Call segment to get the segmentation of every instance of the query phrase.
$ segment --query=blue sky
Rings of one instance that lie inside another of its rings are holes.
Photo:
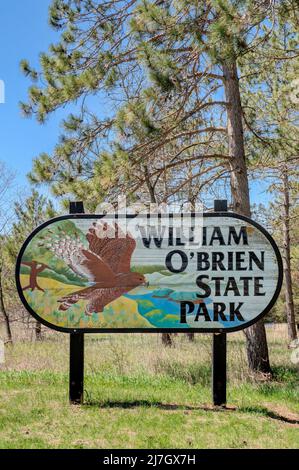
[[[58,138],[61,119],[66,116],[67,111],[62,109],[53,114],[44,125],[38,124],[33,118],[27,119],[22,117],[19,107],[19,101],[26,101],[27,91],[30,81],[21,73],[19,65],[21,59],[27,59],[35,68],[38,64],[39,53],[46,50],[51,42],[56,42],[57,34],[48,24],[48,7],[52,0],[12,0],[8,1],[0,0],[0,7],[1,29],[0,36],[0,78],[5,84],[5,103],[0,105],[0,161],[5,162],[10,169],[17,172],[16,181],[19,187],[28,185],[26,177],[32,166],[32,159],[42,152],[51,152]],[[265,192],[265,185],[261,182],[255,182],[251,187],[252,202],[258,203],[268,201],[269,197]]]
[[[5,82],[5,103],[0,105],[0,160],[6,162],[10,169],[17,171],[17,183],[23,185],[27,184],[26,175],[31,169],[32,159],[42,151],[50,151],[55,144],[59,131],[59,123],[65,112],[59,112],[52,116],[45,125],[40,125],[33,119],[25,119],[21,114],[18,103],[22,100],[26,101],[27,89],[31,82],[21,73],[19,65],[21,59],[26,58],[32,65],[37,66],[39,53],[46,49],[49,43],[55,41],[56,33],[48,26],[47,17],[50,0],[10,0],[9,2],[1,1],[0,6],[1,29],[0,36],[0,78]]]

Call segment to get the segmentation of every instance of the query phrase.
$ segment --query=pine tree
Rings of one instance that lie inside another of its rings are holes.
[[[276,18],[284,14],[287,21],[296,14],[295,2],[290,0],[276,2],[270,1],[256,2],[248,0],[172,1],[132,1],[125,5],[114,0],[105,3],[98,1],[54,0],[50,12],[50,23],[61,32],[61,42],[50,46],[50,52],[41,55],[41,72],[34,71],[25,60],[22,64],[23,71],[34,80],[44,80],[29,89],[29,102],[21,105],[25,114],[35,114],[41,123],[49,114],[67,103],[77,103],[80,111],[77,115],[71,115],[64,123],[65,132],[52,155],[43,154],[35,161],[31,177],[33,182],[50,182],[56,195],[72,193],[80,197],[89,194],[93,198],[114,197],[116,188],[130,190],[131,197],[136,196],[131,187],[132,175],[141,174],[151,193],[153,177],[162,149],[165,149],[165,167],[171,163],[167,159],[167,145],[175,143],[179,149],[178,161],[183,161],[189,148],[194,147],[205,162],[230,174],[230,185],[233,208],[237,212],[250,216],[247,158],[245,152],[243,117],[238,70],[238,65],[251,50],[258,50],[263,57],[262,43],[266,45],[276,24]],[[270,367],[264,325],[260,322],[246,330],[249,365],[252,369],[270,373]],[[92,112],[93,106],[87,106],[88,98],[98,99],[105,93],[118,107],[105,116]],[[205,153],[210,141],[210,154]]]
[[[268,181],[269,189],[276,197],[276,209],[280,215],[276,222],[276,232],[283,256],[285,292],[285,307],[288,326],[289,340],[297,339],[297,330],[295,316],[291,262],[291,232],[295,225],[291,221],[292,215],[298,196],[298,154],[299,146],[298,115],[297,104],[299,99],[296,95],[299,89],[296,79],[299,67],[296,52],[297,40],[294,28],[283,19],[272,35],[271,39],[264,48],[265,62],[258,61],[260,55],[254,50],[250,55],[250,65],[245,63],[243,68],[246,73],[250,66],[251,78],[244,85],[244,114],[247,125],[252,130],[248,144],[251,148],[252,157],[250,170]],[[279,53],[280,55],[280,62],[272,60]]]

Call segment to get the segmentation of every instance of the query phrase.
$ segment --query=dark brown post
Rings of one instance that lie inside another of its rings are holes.
[[[212,355],[212,359],[213,363],[212,368],[212,386],[213,404],[216,406],[226,406],[226,383],[227,379],[226,374],[226,364],[227,346],[227,342],[226,333],[221,333],[219,334],[213,334]],[[227,200],[214,200],[214,212],[227,212]]]
[[[75,332],[70,334],[70,358],[69,381],[69,400],[71,404],[83,404],[84,376],[84,334],[79,332]],[[70,202],[70,214],[79,214],[84,213],[84,209],[83,202]]]

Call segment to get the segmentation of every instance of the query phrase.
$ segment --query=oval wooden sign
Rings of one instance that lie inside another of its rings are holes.
[[[143,215],[134,216],[90,215],[81,214],[58,217],[48,221],[36,229],[25,242],[19,254],[16,269],[16,283],[21,300],[29,312],[37,319],[49,327],[63,332],[169,332],[173,331],[228,332],[245,328],[257,321],[271,309],[279,294],[282,282],[282,261],[278,248],[269,233],[257,223],[245,217],[232,213],[207,213],[202,215],[192,214],[155,216]]]

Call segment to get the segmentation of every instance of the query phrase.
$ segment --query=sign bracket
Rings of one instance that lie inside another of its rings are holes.
[[[70,335],[70,355],[69,382],[69,400],[71,404],[83,404],[84,384],[84,333],[78,332],[71,332]],[[69,210],[70,214],[80,214],[84,213],[84,207],[83,202],[70,202],[70,206]]]
[[[226,401],[227,365],[227,337],[226,333],[220,333],[218,334],[213,334],[212,347],[212,392],[213,402],[214,406],[226,406]],[[227,212],[228,209],[227,204],[227,200],[214,200],[214,212]]]

